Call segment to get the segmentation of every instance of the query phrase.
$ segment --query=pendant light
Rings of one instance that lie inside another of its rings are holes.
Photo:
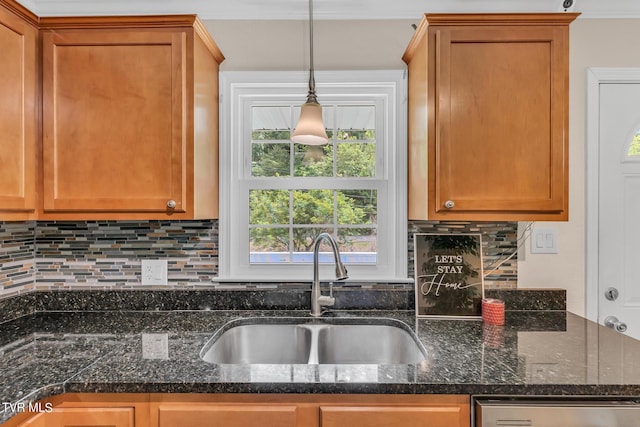
[[[301,108],[299,120],[290,139],[296,143],[307,145],[325,145],[328,141],[328,137],[322,119],[322,106],[318,103],[315,89],[314,66],[313,41],[313,7],[312,0],[309,0],[309,23],[310,55],[309,88],[306,101]]]

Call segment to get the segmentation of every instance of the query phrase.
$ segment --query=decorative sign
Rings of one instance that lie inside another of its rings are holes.
[[[414,237],[416,300],[416,316],[474,316],[479,317],[481,313],[481,302],[484,295],[481,244],[481,234],[439,234],[415,233]]]

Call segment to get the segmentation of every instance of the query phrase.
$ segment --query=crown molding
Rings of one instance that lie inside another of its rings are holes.
[[[305,1],[296,0],[164,0],[160,2],[155,0],[20,0],[20,3],[40,17],[67,16],[118,15],[198,14],[201,19],[240,20],[308,20],[308,9]],[[537,13],[564,12],[561,0],[539,0],[533,1],[511,0],[433,0],[427,2],[420,0],[353,0],[347,1],[325,0],[315,0],[314,9],[314,19],[336,20],[419,19],[426,13]],[[567,11],[581,13],[581,19],[590,18],[640,18],[640,0],[575,0],[574,6]]]

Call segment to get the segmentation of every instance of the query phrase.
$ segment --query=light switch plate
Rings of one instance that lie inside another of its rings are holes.
[[[531,254],[558,254],[557,237],[557,233],[555,229],[539,229],[535,228],[532,232],[530,239],[531,239]]]
[[[167,260],[141,260],[141,279],[142,285],[167,285],[167,275],[168,265]]]

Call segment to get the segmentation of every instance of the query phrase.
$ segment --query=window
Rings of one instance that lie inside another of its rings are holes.
[[[627,157],[631,157],[636,158],[640,157],[640,131],[639,131],[634,135],[633,139],[629,145],[629,147],[627,151]]]
[[[323,107],[323,119],[330,140],[328,145],[318,147],[295,144],[289,140],[306,94],[306,73],[276,72],[221,72],[221,155],[220,280],[307,281],[311,279],[311,265],[314,238],[321,232],[329,232],[337,239],[343,259],[353,281],[382,280],[406,280],[406,144],[397,123],[403,123],[405,84],[401,71],[387,72],[350,72],[316,73],[318,97]],[[321,264],[332,264],[331,254],[323,252],[320,257]]]

